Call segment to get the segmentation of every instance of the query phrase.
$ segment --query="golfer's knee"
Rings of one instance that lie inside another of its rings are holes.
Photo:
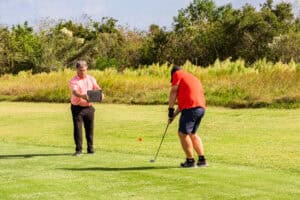
[[[189,135],[191,139],[191,140],[196,141],[194,140],[199,140],[201,138],[196,134],[191,134]]]

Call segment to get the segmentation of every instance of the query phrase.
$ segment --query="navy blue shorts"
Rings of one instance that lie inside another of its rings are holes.
[[[195,134],[205,113],[205,109],[201,108],[202,107],[198,107],[196,108],[186,109],[181,111],[181,114],[179,122],[179,131],[182,133],[187,134],[191,134],[189,133]]]

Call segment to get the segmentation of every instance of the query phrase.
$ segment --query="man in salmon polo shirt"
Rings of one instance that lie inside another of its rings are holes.
[[[85,60],[81,60],[76,63],[77,75],[72,78],[69,83],[70,88],[72,93],[71,100],[71,109],[73,121],[74,133],[73,131],[75,144],[76,146],[74,156],[80,156],[82,153],[82,124],[84,124],[86,140],[87,140],[87,154],[94,154],[93,142],[94,128],[94,114],[95,110],[92,103],[88,102],[87,90],[96,90],[101,89],[97,83],[94,77],[87,74],[88,65]]]
[[[198,79],[193,75],[185,71],[178,66],[174,66],[171,71],[171,88],[169,98],[169,109],[168,115],[169,119],[169,123],[171,123],[177,114],[181,112],[181,115],[179,121],[178,135],[183,149],[186,155],[186,161],[179,165],[184,168],[197,167],[203,167],[207,166],[207,163],[204,154],[203,144],[201,139],[196,133],[205,112],[206,104],[203,87],[199,79]],[[198,156],[198,160],[196,164],[193,153],[193,150],[197,152]],[[174,106],[177,98],[178,107],[175,112]]]

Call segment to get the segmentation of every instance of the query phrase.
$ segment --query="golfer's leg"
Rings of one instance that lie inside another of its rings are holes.
[[[191,139],[188,134],[185,134],[180,132],[178,133],[182,147],[186,155],[186,157],[191,159],[194,158],[193,155],[193,144]]]
[[[84,119],[84,124],[86,136],[87,144],[87,150],[89,151],[93,151],[93,144],[94,126],[94,114],[95,110],[92,106],[88,108],[87,107]]]
[[[193,113],[193,117],[195,120],[194,126],[193,127],[192,134],[190,134],[190,137],[192,141],[193,145],[194,148],[198,155],[199,156],[203,156],[204,154],[204,150],[202,141],[200,137],[196,134],[197,130],[199,127],[202,119],[204,115],[205,111],[203,108],[196,108]]]
[[[75,108],[73,109],[72,110],[73,126],[73,130],[74,141],[76,146],[75,151],[77,152],[81,152],[82,150],[82,117],[80,116],[80,112]]]
[[[199,156],[203,156],[204,154],[204,150],[202,141],[200,137],[196,134],[189,134],[189,136],[191,139],[193,146],[193,147],[197,153],[198,155]]]

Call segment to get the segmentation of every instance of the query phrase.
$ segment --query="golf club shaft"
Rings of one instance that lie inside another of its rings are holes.
[[[168,122],[168,123],[165,130],[162,138],[159,146],[155,156],[153,160],[155,161],[157,157],[161,146],[165,137],[167,130],[169,126],[170,122]]]

